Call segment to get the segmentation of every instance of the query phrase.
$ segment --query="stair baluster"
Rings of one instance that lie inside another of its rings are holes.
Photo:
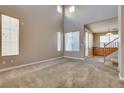
[[[115,39],[106,44],[104,42],[104,52],[103,50],[104,54],[104,64],[106,61],[106,56],[107,56],[114,52],[118,50],[118,38]]]

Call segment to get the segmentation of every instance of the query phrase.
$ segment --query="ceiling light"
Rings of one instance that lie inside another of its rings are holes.
[[[106,36],[108,36],[113,35],[113,34],[109,32],[109,33],[106,34]]]

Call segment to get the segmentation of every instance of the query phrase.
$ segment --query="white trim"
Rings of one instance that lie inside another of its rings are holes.
[[[119,72],[119,79],[122,81],[124,81],[124,80],[123,76],[122,78]]]
[[[44,62],[49,61],[57,60],[58,59],[63,58],[63,56],[59,57],[57,57],[45,60],[34,62],[33,62],[26,64],[20,65],[11,67],[0,69],[0,72],[11,70],[18,68],[24,67],[28,66],[33,65]]]
[[[84,60],[85,58],[74,57],[66,56],[62,56],[65,58],[76,59],[80,60]]]

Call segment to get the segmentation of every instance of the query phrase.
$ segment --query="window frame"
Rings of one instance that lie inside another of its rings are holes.
[[[20,45],[20,18],[15,17],[8,15],[7,15],[3,13],[1,13],[0,16],[0,21],[1,25],[0,23],[1,31],[0,33],[1,37],[1,43],[0,44],[1,48],[0,52],[1,54],[0,55],[4,57],[11,56],[18,56],[20,52],[20,47],[19,49]],[[18,40],[17,45],[18,43],[17,47],[18,45],[18,49],[17,52],[19,52],[14,54],[14,53],[4,55],[3,53],[2,55],[2,37],[3,39],[2,32],[2,15],[5,16],[18,20]]]
[[[64,42],[65,40],[64,45],[64,51],[69,52],[79,52],[80,51],[80,31],[75,31],[73,32],[68,32],[64,34]],[[79,37],[77,38],[79,38],[78,42],[79,40],[78,49],[76,50],[74,50],[73,46],[74,48],[73,44],[74,46],[74,41],[73,41],[74,39],[73,35],[74,37],[73,33],[78,32],[79,33]],[[71,34],[71,40],[72,38],[71,43],[71,49],[68,49],[67,51],[66,44],[66,34],[70,34],[69,33]]]

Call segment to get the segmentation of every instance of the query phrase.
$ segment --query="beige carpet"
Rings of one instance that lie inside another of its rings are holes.
[[[97,62],[97,58],[94,59],[94,60],[90,58],[86,60],[82,61],[78,60],[64,59],[65,58],[57,60],[54,61],[41,63],[36,65],[29,66],[4,72],[0,72],[0,87],[20,87],[24,88],[25,87],[30,88],[34,87],[39,88],[45,87],[50,88],[55,88],[59,87],[64,88],[72,87],[81,88],[85,87],[89,88],[93,87],[97,88],[98,87],[124,87],[124,83],[120,82],[118,76],[118,72],[115,70],[107,66],[103,65],[103,63],[101,62]]]

